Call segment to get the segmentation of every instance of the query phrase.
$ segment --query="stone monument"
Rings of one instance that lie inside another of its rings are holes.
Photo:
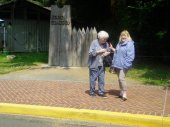
[[[72,61],[71,56],[72,58],[71,43],[71,34],[72,30],[71,21],[71,15],[70,6],[68,5],[66,5],[61,8],[60,8],[56,5],[52,5],[51,8],[50,26],[50,30],[49,47],[49,53],[48,62],[49,66],[56,66],[67,67],[72,65]]]

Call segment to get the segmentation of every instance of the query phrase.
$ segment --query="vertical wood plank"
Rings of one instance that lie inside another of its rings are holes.
[[[77,66],[76,62],[77,64],[76,60],[77,62],[77,39],[78,41],[77,37],[77,33],[76,28],[73,28],[72,33],[72,37],[71,35],[72,39],[71,42],[72,40],[72,66],[75,67]]]

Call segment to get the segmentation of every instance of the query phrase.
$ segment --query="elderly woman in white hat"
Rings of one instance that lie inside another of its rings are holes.
[[[109,55],[111,50],[108,45],[107,40],[109,38],[109,34],[108,33],[104,31],[100,31],[98,34],[98,38],[92,41],[91,46],[90,44],[89,55],[89,59],[88,64],[89,68],[89,72],[90,88],[90,93],[89,91],[90,96],[96,96],[95,89],[96,81],[98,78],[98,95],[102,97],[106,97],[104,88],[105,82],[105,68],[103,62],[103,58],[108,55]]]

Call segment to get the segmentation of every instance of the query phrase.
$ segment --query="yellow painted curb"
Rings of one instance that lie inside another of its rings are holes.
[[[164,117],[148,115],[134,114],[128,113],[112,112],[96,110],[79,109],[69,108],[58,107],[42,106],[32,105],[18,104],[14,104],[0,103],[0,113],[10,114],[30,115],[33,116],[42,116],[56,118],[62,118],[80,120],[88,121],[92,121],[102,123],[118,124],[122,124],[131,126],[148,127],[170,127],[170,117]]]

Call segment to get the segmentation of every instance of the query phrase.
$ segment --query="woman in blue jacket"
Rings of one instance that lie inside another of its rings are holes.
[[[132,63],[135,57],[135,53],[134,42],[131,38],[129,32],[127,30],[123,30],[125,31],[122,31],[120,35],[118,45],[117,43],[116,49],[112,48],[112,49],[114,52],[114,54],[112,62],[112,66],[114,69],[118,77],[119,85],[120,89],[120,93],[119,97],[121,97],[123,101],[127,100],[127,87],[125,79],[126,75],[128,71],[132,66]]]

